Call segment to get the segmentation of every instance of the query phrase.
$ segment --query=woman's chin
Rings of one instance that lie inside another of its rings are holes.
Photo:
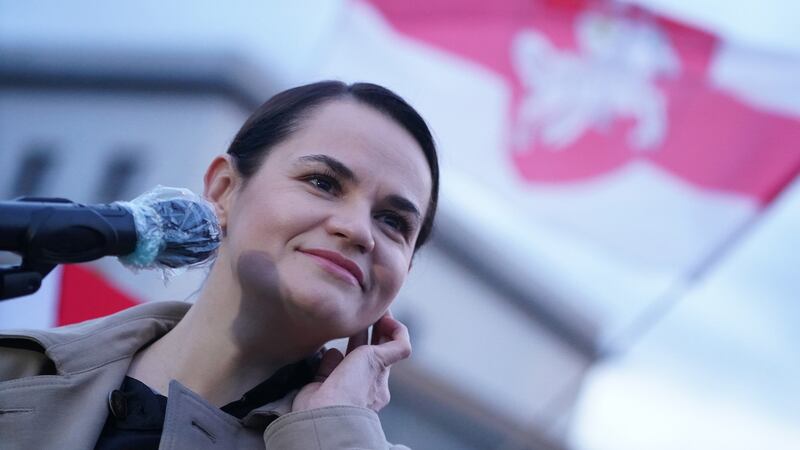
[[[330,289],[307,289],[311,287],[307,285],[303,292],[298,292],[284,299],[289,303],[286,308],[295,311],[293,315],[301,319],[305,324],[318,330],[327,329],[330,335],[339,337],[351,334],[356,331],[350,331],[358,328],[356,305],[357,299],[334,292]]]

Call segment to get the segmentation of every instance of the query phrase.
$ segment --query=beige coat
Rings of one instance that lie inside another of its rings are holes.
[[[46,331],[12,331],[0,333],[0,450],[93,449],[108,415],[108,394],[118,388],[127,372],[133,355],[145,345],[161,337],[183,317],[190,305],[182,302],[159,302],[144,304],[104,318]],[[221,411],[173,379],[170,384],[167,407],[160,449],[361,449],[406,449],[387,443],[376,412],[363,408],[340,406],[289,413],[295,392],[257,409],[240,420]]]

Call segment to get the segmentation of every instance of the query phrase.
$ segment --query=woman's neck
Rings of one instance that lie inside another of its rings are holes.
[[[220,406],[238,399],[247,391],[270,376],[281,367],[304,358],[315,351],[326,341],[322,337],[304,336],[285,313],[279,298],[247,298],[236,283],[216,265],[210,274],[196,302],[177,326],[159,340],[135,355],[128,374],[167,396],[169,383],[174,378],[213,404]]]

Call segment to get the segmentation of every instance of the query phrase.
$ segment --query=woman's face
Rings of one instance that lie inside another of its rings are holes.
[[[225,253],[246,297],[267,298],[277,290],[283,308],[291,320],[326,331],[332,337],[349,336],[369,326],[388,308],[404,281],[409,269],[416,241],[429,201],[432,181],[429,168],[421,148],[407,131],[386,115],[368,106],[349,100],[336,100],[321,105],[302,121],[299,129],[269,152],[259,169],[242,188],[233,192],[225,219],[226,232]]]

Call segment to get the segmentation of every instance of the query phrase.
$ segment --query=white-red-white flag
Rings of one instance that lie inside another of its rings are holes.
[[[465,176],[496,192],[518,221],[550,227],[570,249],[582,249],[569,256],[560,255],[551,239],[542,239],[533,245],[570,272],[564,284],[590,280],[585,292],[611,311],[603,326],[611,334],[628,325],[648,302],[704,271],[717,255],[800,173],[800,104],[786,73],[800,77],[800,63],[794,58],[736,46],[708,33],[627,4],[587,0],[501,0],[493,1],[431,0],[424,2],[370,0],[370,4],[395,32],[400,51],[385,45],[386,63],[398,74],[384,76],[404,86],[403,79],[423,80],[452,68],[454,80],[440,79],[438,89],[413,95],[424,104],[439,135],[444,161],[459,172],[461,187]],[[416,46],[429,65],[413,64],[413,57],[391,59],[393,55],[411,53]],[[462,102],[448,88],[467,78],[475,75],[462,85]],[[346,72],[342,63],[329,63],[331,73]],[[367,50],[379,45],[376,40],[361,45]]]

